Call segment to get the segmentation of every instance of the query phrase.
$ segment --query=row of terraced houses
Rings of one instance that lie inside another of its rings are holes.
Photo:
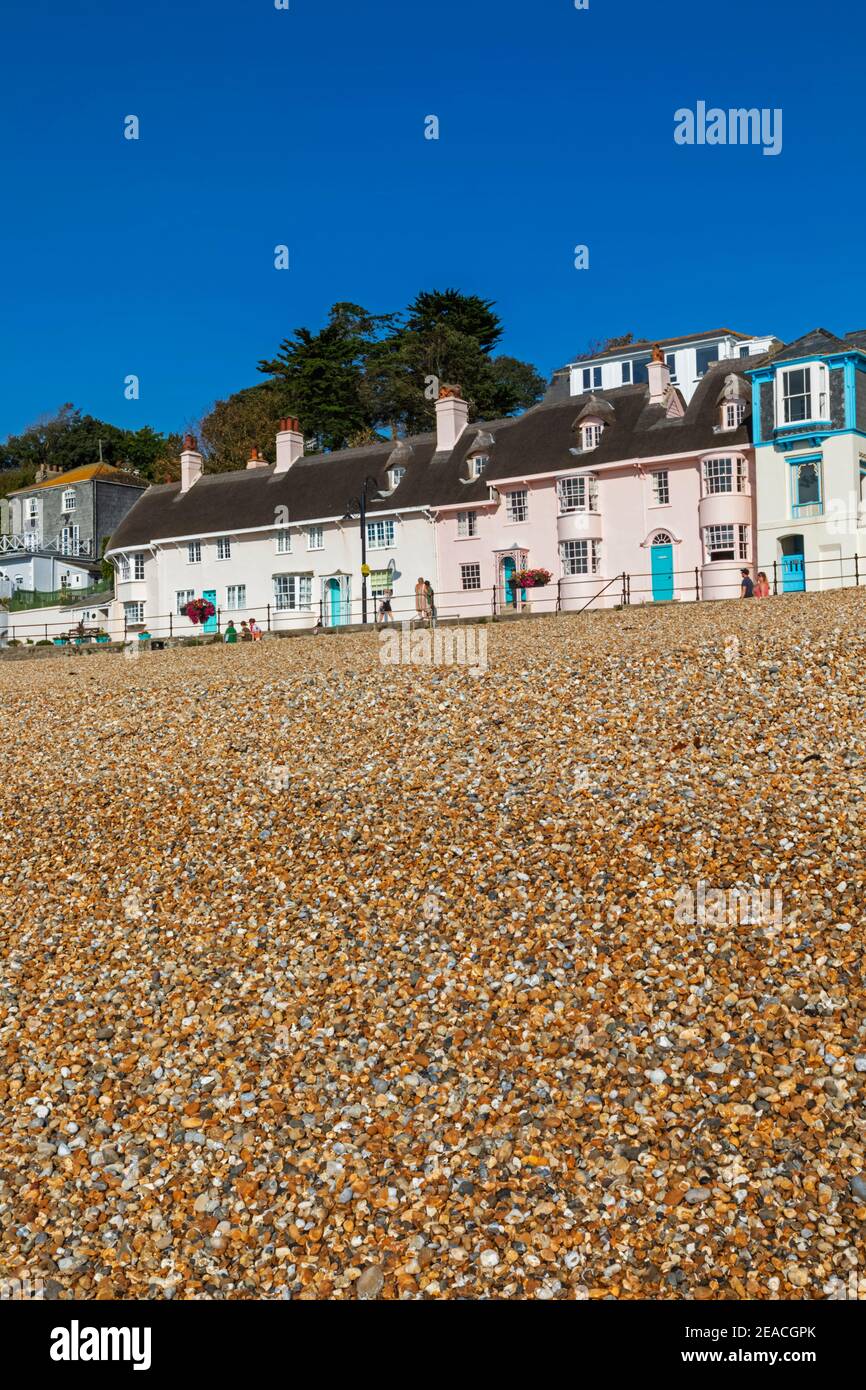
[[[253,616],[271,631],[372,621],[385,595],[397,620],[414,616],[418,578],[432,582],[439,618],[471,618],[517,610],[550,611],[633,603],[737,598],[742,570],[766,573],[774,594],[859,583],[866,517],[866,330],[836,335],[818,328],[791,344],[722,329],[655,344],[631,344],[576,361],[555,373],[544,402],[517,417],[472,423],[458,388],[443,388],[436,406],[436,432],[332,453],[308,454],[298,421],[282,421],[272,464],[256,454],[238,472],[207,474],[193,438],[185,439],[181,482],[142,491],[113,534],[108,553],[117,570],[115,617],[128,632],[183,635],[192,630],[183,610],[191,598],[209,597],[218,611],[210,626]],[[549,585],[523,588],[518,577],[529,568],[549,571]]]

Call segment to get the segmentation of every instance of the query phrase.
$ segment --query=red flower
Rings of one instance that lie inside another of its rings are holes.
[[[203,598],[191,600],[184,608],[184,612],[193,624],[204,624],[207,620],[215,615],[216,609],[212,602]]]

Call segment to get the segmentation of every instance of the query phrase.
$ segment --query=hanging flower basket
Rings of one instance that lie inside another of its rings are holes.
[[[534,568],[515,572],[511,577],[512,587],[523,589],[546,586],[551,583],[552,576],[550,572],[542,568]]]
[[[184,611],[186,615],[194,625],[203,625],[215,615],[216,610],[213,603],[203,598],[199,598],[191,601],[185,606]]]

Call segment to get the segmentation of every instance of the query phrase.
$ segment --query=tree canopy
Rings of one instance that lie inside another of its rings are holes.
[[[474,421],[512,415],[538,402],[546,384],[532,365],[509,355],[493,355],[505,331],[492,301],[448,288],[419,292],[403,311],[376,315],[351,302],[334,303],[322,328],[298,327],[280,342],[274,355],[257,363],[264,380],[215,402],[195,427],[210,472],[242,468],[254,446],[269,458],[281,417],[298,417],[310,450],[331,450],[435,428],[435,401],[440,384],[460,385]],[[69,403],[0,445],[0,496],[33,481],[40,464],[66,470],[100,460],[135,472],[149,482],[175,481],[180,475],[181,433],[164,435],[148,426],[132,432],[89,415]]]

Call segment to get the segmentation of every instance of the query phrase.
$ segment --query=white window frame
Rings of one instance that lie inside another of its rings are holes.
[[[145,557],[143,553],[137,552],[132,557],[132,578],[137,581],[145,580]]]
[[[581,394],[590,394],[595,391],[602,389],[602,366],[582,367],[582,389]]]
[[[226,609],[229,611],[238,611],[247,607],[246,598],[246,583],[242,583],[227,586],[226,591]]]
[[[120,555],[117,562],[118,568],[118,577],[120,582],[129,582],[131,575],[131,570],[129,558],[124,555]]]
[[[399,485],[405,475],[406,471],[405,467],[400,464],[388,470],[389,491],[394,491]]]
[[[737,551],[737,541],[736,528],[733,523],[707,525],[704,529],[704,542],[706,563],[724,562],[729,563],[736,559]],[[721,554],[713,552],[727,552],[731,554]],[[715,543],[710,539],[715,536]]]
[[[749,560],[750,556],[749,545],[749,526],[746,524],[738,524],[737,531],[737,539],[738,543],[739,559],[743,561]]]
[[[187,604],[195,599],[195,589],[188,590],[176,591],[175,595],[176,611],[176,616],[186,616],[185,611]]]
[[[307,528],[306,534],[307,538],[307,551],[318,551],[324,549],[324,528],[321,526],[313,526]]]
[[[469,562],[460,565],[461,587],[462,591],[477,591],[481,589],[481,569],[480,562]]]
[[[80,526],[76,524],[67,524],[62,529],[60,539],[60,552],[63,556],[74,557],[79,556],[81,551],[80,536]]]
[[[593,421],[585,423],[581,426],[581,446],[584,452],[592,451],[597,448],[601,440],[604,427],[600,422]]]
[[[200,540],[195,540],[187,543],[188,561],[189,564],[200,564],[202,561],[202,545]]]
[[[468,467],[470,478],[475,481],[482,476],[489,462],[489,456],[485,454],[477,454],[471,456],[468,460]]]
[[[292,533],[288,530],[281,529],[277,533],[275,540],[275,553],[280,554],[292,554],[293,549],[292,538]]]
[[[292,572],[272,575],[275,609],[281,612],[296,612],[309,611],[312,607],[312,575]]]
[[[819,361],[811,361],[778,368],[775,383],[776,398],[775,405],[776,428],[781,428],[807,424],[813,421],[824,421],[830,419],[829,398],[829,372],[826,364]],[[791,413],[791,403],[795,400],[807,401],[807,414],[802,417],[794,417]],[[787,388],[796,384],[788,380],[797,373],[807,373],[809,377],[804,377],[803,390],[793,391]]]
[[[522,524],[528,522],[528,489],[514,489],[505,493],[505,506],[506,522],[513,524]]]
[[[76,510],[76,494],[74,489],[68,488],[64,490],[62,497],[62,505],[61,510],[65,513],[70,513]]]
[[[217,538],[216,543],[216,559],[219,561],[226,561],[231,559],[231,536],[222,536]]]
[[[653,470],[650,475],[653,506],[670,506],[670,474],[668,469]]]
[[[40,512],[40,499],[35,497],[27,499],[28,505],[27,519],[32,522],[38,521]]]
[[[702,468],[703,476],[703,496],[731,494],[735,491],[735,477],[734,458],[730,456],[719,456],[704,459]]]
[[[742,401],[731,401],[724,403],[723,410],[723,429],[728,430],[733,430],[739,427],[745,416],[746,404]]]
[[[597,539],[573,539],[560,542],[560,559],[564,577],[575,577],[598,573],[600,566],[600,552],[601,542]]]
[[[389,517],[367,522],[367,546],[369,550],[382,550],[395,548],[396,540],[396,522]]]
[[[478,533],[478,518],[477,511],[473,510],[462,511],[457,513],[457,535],[458,539],[466,539],[476,537]]]
[[[141,599],[124,602],[124,615],[126,626],[136,626],[144,624],[144,603]]]

